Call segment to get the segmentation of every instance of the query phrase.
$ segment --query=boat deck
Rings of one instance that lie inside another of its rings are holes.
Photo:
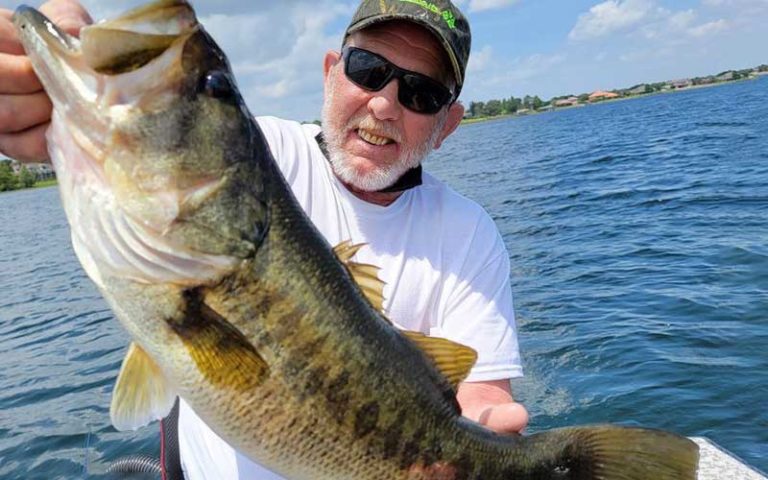
[[[768,480],[764,474],[747,465],[737,458],[706,438],[695,437],[691,439],[699,445],[700,451],[699,480]]]

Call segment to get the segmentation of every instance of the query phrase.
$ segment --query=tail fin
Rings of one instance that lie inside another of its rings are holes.
[[[693,441],[665,431],[607,425],[603,426],[564,428],[540,433],[528,437],[534,450],[542,453],[549,452],[549,458],[540,463],[547,471],[538,472],[536,478],[587,480],[601,479],[608,480],[696,480],[698,467],[698,447]]]

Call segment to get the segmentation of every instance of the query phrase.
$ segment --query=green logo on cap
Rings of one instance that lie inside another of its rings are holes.
[[[448,10],[443,10],[439,7],[433,3],[429,2],[425,0],[398,0],[404,2],[415,4],[442,17],[450,29],[455,29],[455,23],[456,19],[452,11]]]

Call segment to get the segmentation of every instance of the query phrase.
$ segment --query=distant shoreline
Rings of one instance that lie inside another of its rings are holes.
[[[59,185],[56,179],[51,179],[53,180],[46,180],[38,182],[32,187],[31,186],[32,189],[39,188],[46,188]]]
[[[47,188],[59,185],[58,184],[57,180],[53,179],[51,180],[44,180],[36,183],[31,187],[12,189],[14,190],[8,190],[0,192],[0,195],[7,193],[17,192],[26,190],[30,190]]]
[[[684,88],[679,89],[642,94],[603,100],[597,102],[583,103],[575,105],[537,110],[531,110],[521,114],[516,113],[487,117],[480,117],[463,119],[460,125],[467,125],[511,118],[522,117],[556,112],[578,108],[588,107],[602,104],[632,100],[660,95],[673,94],[692,90],[719,87],[749,81],[754,81],[764,77],[764,75],[710,84],[694,85]]]

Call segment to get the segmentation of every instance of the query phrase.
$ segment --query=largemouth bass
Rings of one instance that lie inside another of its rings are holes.
[[[396,330],[380,311],[381,286],[372,267],[353,262],[358,245],[329,246],[302,211],[277,167],[260,129],[242,100],[225,55],[197,21],[192,6],[181,0],[161,0],[106,22],[83,28],[79,39],[68,36],[33,8],[19,7],[13,19],[26,50],[54,106],[48,137],[75,253],[133,340],[115,386],[110,416],[117,429],[135,428],[166,415],[178,394],[223,438],[247,456],[288,478],[317,480],[442,479],[522,480],[529,479],[695,479],[698,453],[695,443],[670,433],[611,425],[560,429],[526,436],[499,436],[462,417],[454,389],[472,367],[474,351],[449,341]]]

